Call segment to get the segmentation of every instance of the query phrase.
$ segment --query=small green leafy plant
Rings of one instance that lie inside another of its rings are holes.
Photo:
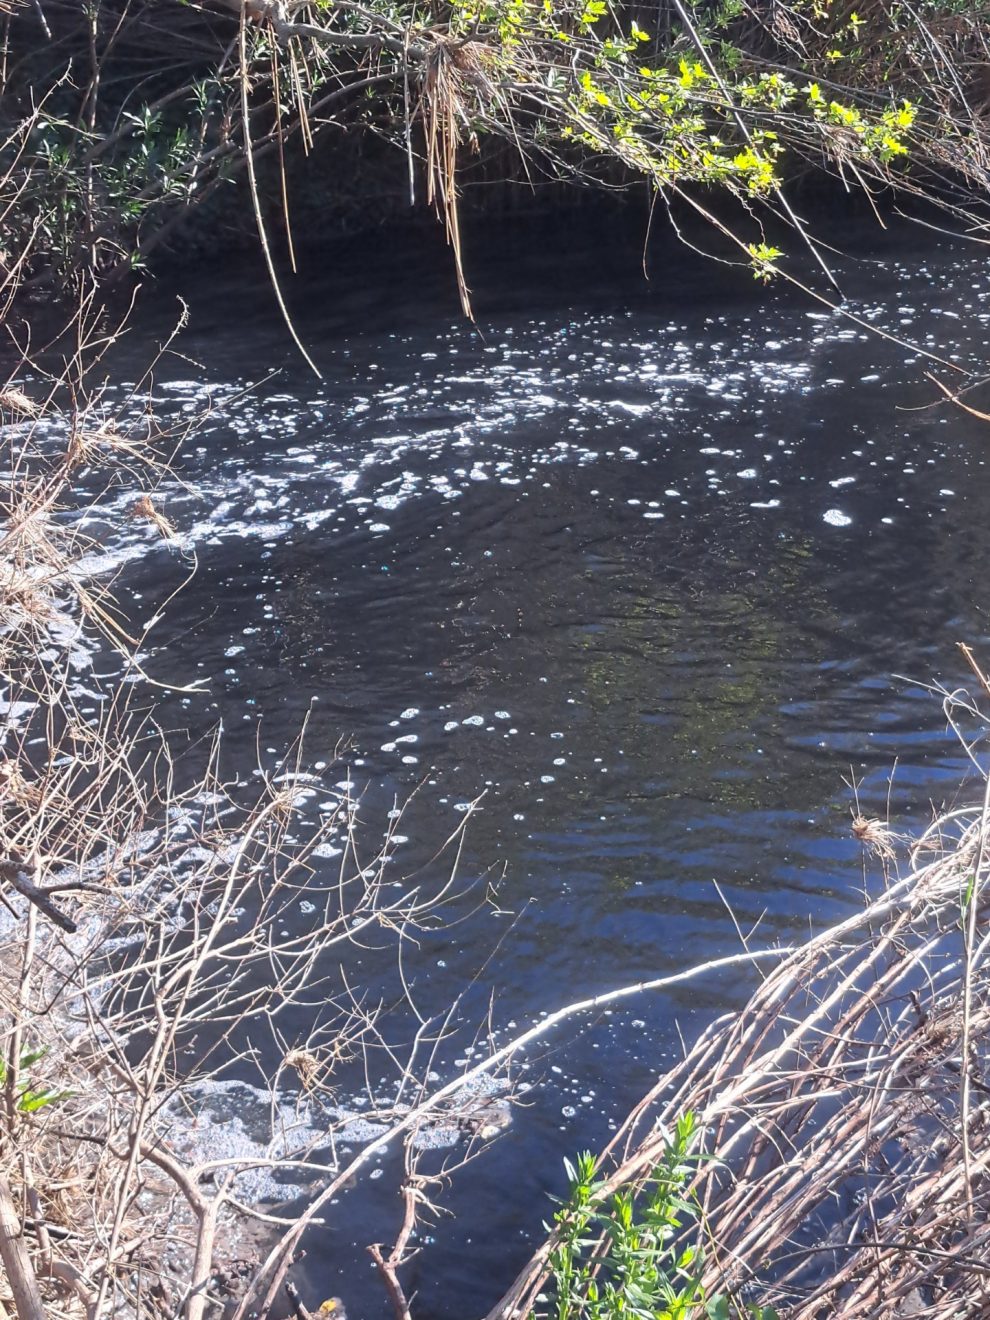
[[[703,1158],[695,1116],[689,1111],[678,1120],[664,1156],[640,1192],[621,1191],[604,1199],[601,1182],[595,1180],[595,1160],[587,1151],[565,1165],[570,1181],[570,1193],[555,1216],[560,1238],[550,1258],[552,1285],[540,1300],[541,1309],[529,1320],[728,1320],[735,1317],[750,1317],[754,1320],[778,1320],[773,1309],[739,1305],[722,1296],[708,1296],[702,1284],[703,1248],[700,1242],[699,1207],[689,1188],[692,1177]]]
[[[781,249],[762,243],[746,245],[751,259],[754,277],[766,283],[776,275],[777,271],[776,263],[783,254]]]
[[[48,1047],[34,1048],[25,1047],[20,1053],[18,1060],[17,1076],[18,1080],[14,1085],[14,1106],[17,1112],[25,1114],[32,1113],[71,1097],[72,1092],[53,1088],[40,1087],[31,1079],[30,1070],[48,1054]],[[10,1071],[5,1060],[0,1057],[0,1090],[7,1090],[10,1080]]]

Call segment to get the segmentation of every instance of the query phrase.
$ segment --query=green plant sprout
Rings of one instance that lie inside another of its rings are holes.
[[[596,1161],[589,1152],[580,1153],[574,1162],[564,1161],[570,1184],[569,1193],[554,1218],[559,1237],[550,1257],[551,1287],[539,1298],[542,1309],[529,1320],[728,1320],[732,1317],[749,1317],[753,1320],[779,1320],[774,1310],[708,1294],[702,1282],[704,1255],[699,1204],[690,1187],[698,1167],[705,1160],[695,1116],[690,1110],[678,1119],[664,1156],[639,1192],[622,1190],[604,1197],[604,1183],[596,1178]]]
[[[25,1080],[15,1083],[14,1098],[14,1107],[17,1112],[24,1114],[32,1113],[70,1098],[73,1093],[67,1090],[37,1086],[30,1076],[30,1070],[48,1054],[48,1047],[32,1048],[24,1047],[19,1054],[16,1077],[20,1078],[26,1074]],[[0,1057],[0,1088],[7,1090],[11,1080],[9,1065]]]

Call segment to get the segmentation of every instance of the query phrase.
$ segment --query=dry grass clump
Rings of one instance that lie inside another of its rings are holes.
[[[24,361],[0,392],[0,697],[0,1110],[0,1218],[11,1232],[1,1253],[0,1305],[12,1303],[19,1315],[96,1315],[116,1289],[115,1266],[93,1267],[113,1239],[112,1225],[138,1227],[129,1187],[123,1209],[114,1200],[120,1185],[115,1141],[131,1130],[136,1096],[127,1097],[130,1063],[117,1075],[114,1048],[126,1056],[126,1040],[97,1026],[106,991],[89,989],[121,924],[159,901],[169,841],[150,830],[166,799],[170,759],[154,724],[136,706],[136,688],[99,682],[88,664],[107,639],[120,648],[127,637],[114,612],[110,583],[87,580],[77,566],[94,544],[78,526],[96,487],[109,481],[141,481],[159,472],[159,456],[123,418],[132,405],[126,400],[112,424],[102,385],[91,386],[91,374],[121,327],[106,331],[89,300],[42,362]],[[153,1248],[133,1242],[121,1260],[139,1266]]]
[[[894,859],[896,855],[894,835],[884,822],[878,819],[856,814],[851,823],[851,831],[854,837],[863,844],[873,856],[889,861]]]
[[[168,340],[130,395],[112,404],[101,371],[104,357],[124,332],[125,322],[107,324],[91,294],[53,344],[30,360],[26,355],[0,392],[0,663],[13,680],[36,686],[54,670],[50,659],[38,665],[38,656],[49,652],[54,632],[61,640],[81,627],[92,629],[116,647],[134,648],[115,601],[111,581],[82,576],[77,565],[101,546],[85,530],[85,515],[101,487],[133,486],[136,511],[164,534],[169,522],[153,504],[148,491],[168,469],[168,460],[197,419],[169,431],[155,426],[148,397],[156,364],[171,348]]]

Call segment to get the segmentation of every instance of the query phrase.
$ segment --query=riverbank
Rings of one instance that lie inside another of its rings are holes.
[[[136,11],[117,0],[101,0],[91,14],[61,0],[12,7],[4,82],[4,161],[17,203],[3,211],[3,268],[13,274],[20,263],[46,286],[71,284],[80,274],[118,283],[171,251],[173,259],[218,255],[252,235],[274,286],[310,236],[388,219],[408,207],[435,212],[451,250],[451,279],[464,313],[471,316],[470,273],[463,259],[461,194],[471,191],[493,225],[523,199],[633,190],[644,212],[665,213],[691,239],[689,222],[727,247],[732,262],[763,281],[810,260],[826,294],[832,287],[831,256],[789,193],[810,174],[858,196],[879,218],[889,198],[936,213],[938,223],[976,232],[984,221],[987,39],[979,19],[949,0],[923,0],[918,16],[783,3],[769,15],[751,15],[730,3],[697,15],[679,0],[664,0],[647,31],[633,11],[568,2],[498,3],[479,13],[457,0],[429,14],[370,5],[327,13],[317,4],[286,13],[268,0],[225,0]]]

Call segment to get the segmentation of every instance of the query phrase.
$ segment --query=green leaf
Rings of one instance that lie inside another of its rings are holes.
[[[60,1102],[71,1097],[73,1093],[69,1091],[58,1091],[54,1089],[48,1089],[41,1091],[25,1090],[18,1099],[17,1107],[18,1111],[24,1113],[30,1113]]]

